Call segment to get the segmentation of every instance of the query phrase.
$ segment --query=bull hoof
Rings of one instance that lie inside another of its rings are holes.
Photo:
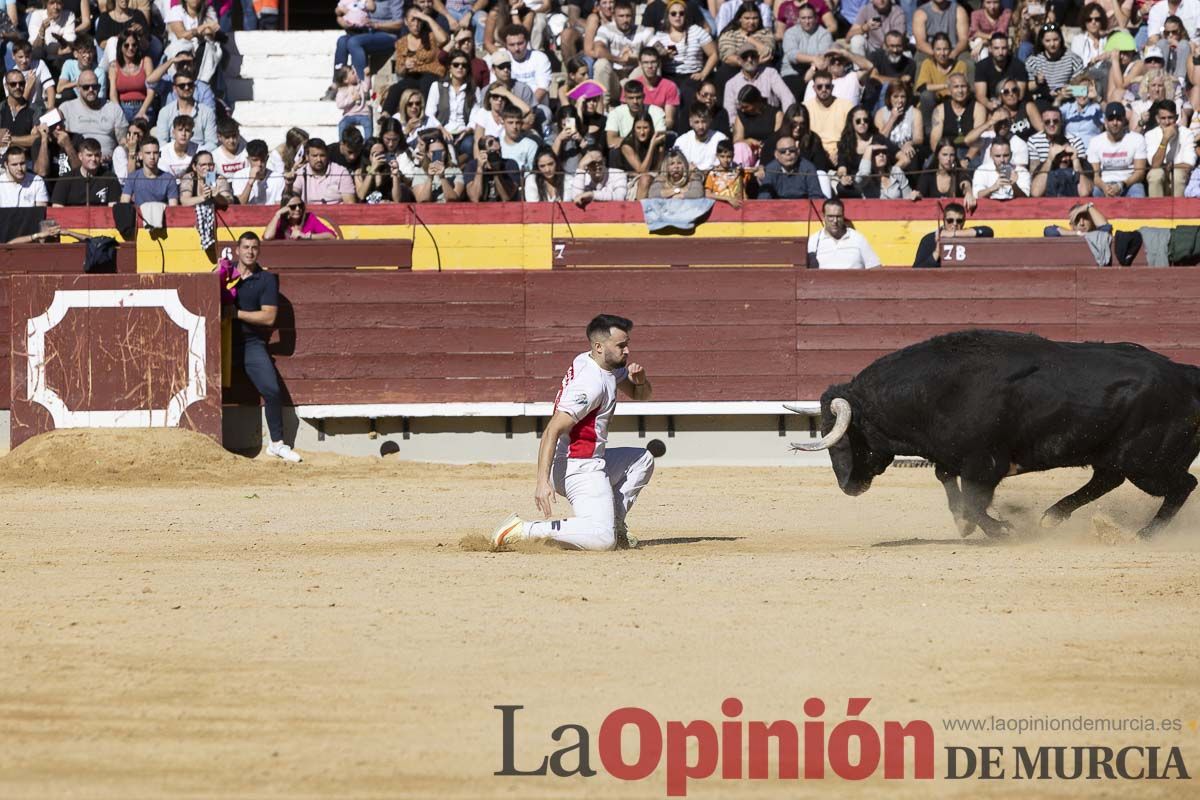
[[[1053,509],[1048,509],[1042,516],[1039,524],[1042,529],[1052,529],[1057,527],[1069,518],[1069,515],[1056,511]]]
[[[1160,526],[1151,524],[1143,528],[1137,532],[1137,538],[1144,540],[1150,540],[1159,532]]]
[[[995,539],[1006,539],[1010,537],[1013,530],[1011,525],[1005,522],[997,522],[993,525],[989,525],[983,528],[984,533],[990,538]]]
[[[959,517],[955,517],[956,526],[962,538],[965,538],[971,535],[976,529],[976,524],[964,518]]]

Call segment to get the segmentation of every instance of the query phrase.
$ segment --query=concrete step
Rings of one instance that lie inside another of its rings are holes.
[[[312,137],[319,138],[329,143],[335,143],[338,139],[336,126],[315,125],[305,125],[300,120],[287,125],[281,126],[276,125],[268,126],[246,126],[241,129],[242,137],[247,141],[255,139],[261,139],[271,147],[275,147],[283,142],[287,130],[291,127],[298,127],[306,131]]]
[[[332,102],[312,101],[266,102],[256,100],[238,103],[233,114],[240,124],[251,126],[288,126],[301,123],[331,125],[336,125],[343,115]]]
[[[251,78],[242,77],[238,78],[227,78],[228,93],[235,102],[254,101],[270,102],[319,101],[331,83],[328,79],[284,77],[271,78],[265,77]]]
[[[339,30],[329,31],[270,31],[238,32],[234,33],[234,43],[237,51],[244,54],[278,55],[295,54],[316,54],[327,53],[332,55],[336,46],[336,42],[343,32]]]
[[[271,78],[285,76],[292,78],[318,78],[327,81],[332,77],[333,67],[333,51],[328,53],[273,55],[264,55],[252,52],[243,53],[238,73],[242,78]]]

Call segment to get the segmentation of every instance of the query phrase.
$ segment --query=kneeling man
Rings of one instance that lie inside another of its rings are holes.
[[[628,363],[631,321],[621,317],[601,314],[590,322],[586,331],[590,349],[576,357],[564,377],[540,445],[535,499],[538,509],[548,517],[552,514],[554,494],[564,495],[572,504],[576,517],[551,521],[525,521],[515,514],[504,520],[491,536],[494,550],[521,539],[551,539],[569,548],[585,550],[609,550],[629,544],[625,517],[653,473],[654,457],[644,448],[606,448],[608,426],[616,406],[618,389],[635,401],[649,400],[652,388],[641,365]]]

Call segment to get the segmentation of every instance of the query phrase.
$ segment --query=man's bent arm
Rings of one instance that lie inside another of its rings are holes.
[[[576,424],[576,420],[564,412],[554,412],[543,432],[538,452],[537,480],[535,494],[535,501],[540,511],[549,517],[552,512],[554,492],[551,470],[558,439],[565,434]]]

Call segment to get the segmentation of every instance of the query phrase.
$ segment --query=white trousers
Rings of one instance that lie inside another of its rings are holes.
[[[556,459],[552,466],[552,475],[555,491],[570,501],[576,516],[564,520],[525,522],[525,534],[531,538],[549,538],[576,549],[587,550],[612,550],[616,543],[615,531],[635,502],[640,491],[649,481],[654,471],[654,457],[644,448],[606,448],[603,459]]]

